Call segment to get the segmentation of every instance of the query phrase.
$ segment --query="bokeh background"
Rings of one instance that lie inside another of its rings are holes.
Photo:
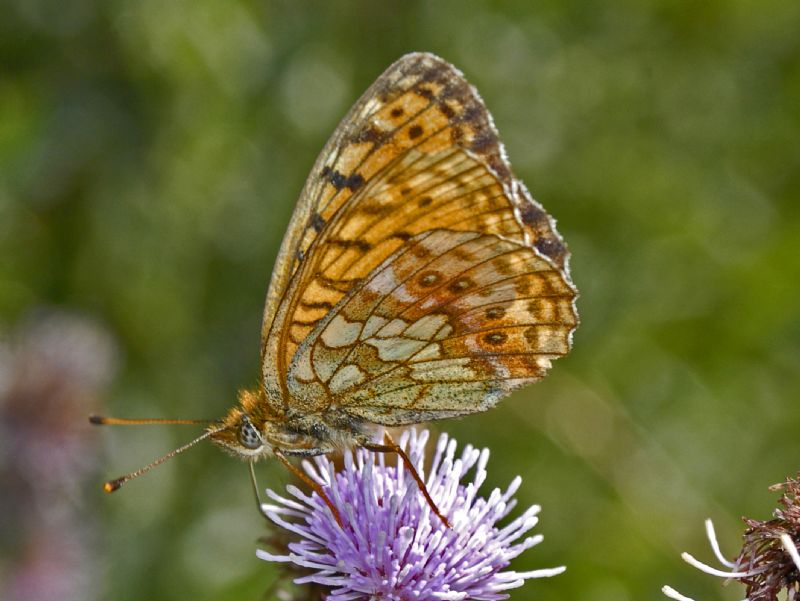
[[[678,558],[683,549],[712,562],[701,521],[714,517],[724,550],[735,556],[742,528],[739,515],[767,519],[778,496],[766,487],[800,470],[800,210],[800,4],[795,0],[540,2],[437,1],[341,2],[14,0],[4,2],[0,28],[0,598],[11,600],[259,600],[275,579],[274,569],[254,556],[264,525],[253,506],[246,467],[205,444],[108,497],[99,485],[187,441],[197,430],[187,426],[94,430],[84,420],[89,412],[158,417],[218,417],[234,402],[236,389],[256,383],[261,313],[270,269],[299,191],[319,149],[350,105],[382,70],[408,50],[432,50],[457,65],[479,89],[496,120],[517,174],[555,217],[570,247],[582,321],[571,356],[557,363],[546,381],[516,394],[487,414],[437,424],[461,440],[492,448],[489,489],[522,474],[521,503],[541,503],[544,543],[514,564],[519,570],[567,564],[567,574],[513,591],[513,599],[612,601],[658,599],[666,582],[697,599],[741,599],[743,591],[696,572]],[[276,463],[259,467],[261,484],[282,487],[291,477]]]

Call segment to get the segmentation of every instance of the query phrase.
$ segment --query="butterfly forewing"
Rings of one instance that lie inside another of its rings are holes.
[[[490,117],[478,95],[454,67],[430,54],[411,54],[391,66],[360,99],[325,146],[305,186],[276,263],[265,310],[262,355],[265,388],[276,409],[316,412],[335,404],[352,415],[375,423],[398,424],[483,410],[508,391],[543,376],[552,358],[567,353],[577,318],[573,304],[575,291],[569,279],[566,250],[549,217],[512,175]]]

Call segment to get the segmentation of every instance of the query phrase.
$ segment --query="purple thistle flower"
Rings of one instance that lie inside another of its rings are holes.
[[[489,451],[466,446],[459,459],[455,459],[456,442],[441,434],[426,485],[437,506],[453,525],[449,530],[431,510],[410,474],[401,467],[386,466],[383,457],[364,450],[344,452],[344,469],[336,474],[333,463],[324,455],[302,464],[309,476],[321,484],[342,516],[344,529],[338,525],[329,508],[315,492],[308,496],[293,485],[286,488],[292,498],[283,497],[268,489],[267,494],[276,504],[263,504],[263,511],[274,523],[300,537],[299,541],[289,543],[287,555],[275,555],[259,549],[258,556],[265,560],[290,563],[308,570],[309,574],[294,581],[299,584],[314,583],[330,587],[329,601],[345,601],[370,598],[401,600],[449,600],[472,599],[492,601],[509,597],[504,591],[521,586],[526,579],[553,576],[566,570],[562,567],[524,572],[503,571],[512,559],[542,541],[542,535],[524,537],[537,523],[540,506],[532,506],[505,526],[497,527],[497,522],[506,517],[517,504],[513,497],[522,480],[515,478],[504,493],[497,488],[486,498],[478,497],[478,490],[485,480]],[[399,442],[422,475],[427,429],[418,433],[414,429],[404,432]],[[474,476],[467,484],[460,482],[475,467]]]

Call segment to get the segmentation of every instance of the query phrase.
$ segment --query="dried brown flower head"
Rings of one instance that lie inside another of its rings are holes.
[[[720,570],[704,564],[686,552],[682,554],[683,559],[695,567],[709,574],[741,582],[746,588],[746,601],[778,601],[780,591],[786,591],[786,601],[800,601],[800,554],[797,547],[800,542],[800,472],[796,477],[772,486],[770,490],[782,490],[783,494],[779,500],[779,507],[775,509],[773,519],[764,521],[742,517],[747,527],[743,537],[743,546],[735,561],[729,561],[721,554],[712,522],[706,519],[706,530],[714,555],[728,570]],[[662,590],[667,596],[678,601],[693,601],[666,585]]]
[[[779,591],[786,589],[788,601],[800,598],[800,568],[797,564],[797,546],[800,541],[800,474],[794,478],[788,478],[785,482],[774,485],[770,489],[784,491],[779,501],[779,506],[774,512],[774,518],[767,521],[743,518],[748,527],[744,534],[744,543],[741,551],[735,562],[740,569],[745,568],[754,574],[739,579],[746,586],[747,598],[752,601],[777,601]]]

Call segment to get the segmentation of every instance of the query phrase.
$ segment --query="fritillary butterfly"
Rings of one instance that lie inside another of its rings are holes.
[[[210,424],[203,435],[233,454],[251,461],[274,454],[301,477],[286,456],[313,456],[353,444],[384,452],[401,452],[395,444],[373,442],[374,426],[399,426],[484,411],[515,389],[542,378],[554,359],[568,353],[578,320],[574,303],[577,292],[569,276],[568,253],[553,220],[512,173],[491,117],[477,93],[454,66],[431,54],[416,53],[403,56],[376,80],[345,117],[320,154],[303,189],[278,255],[266,301],[262,334],[262,386],[239,393],[239,402],[223,419]],[[105,485],[111,491],[151,466]],[[94,423],[130,423],[129,419],[93,418]],[[420,478],[416,479],[434,509]]]

